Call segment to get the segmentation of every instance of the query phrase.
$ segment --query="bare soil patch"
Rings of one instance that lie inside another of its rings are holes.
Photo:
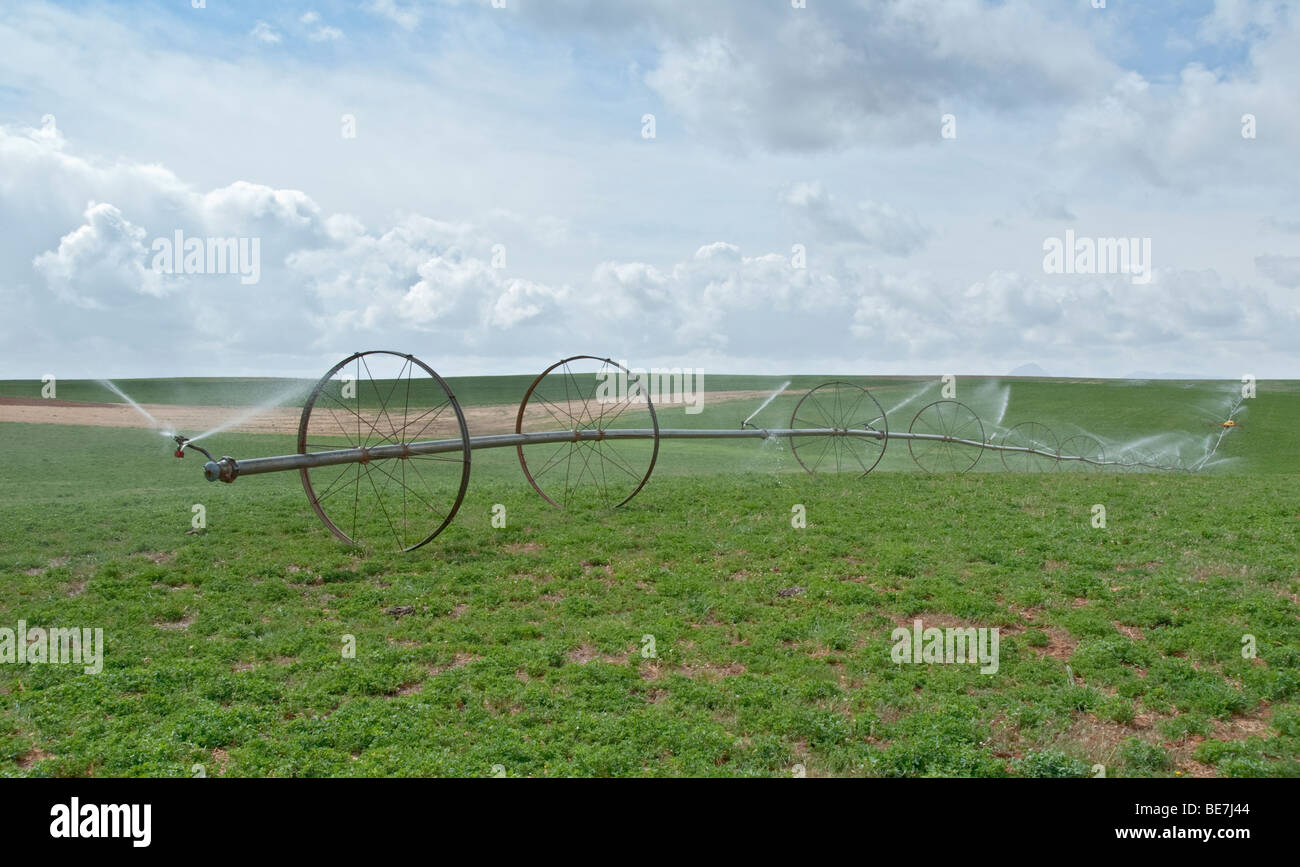
[[[608,655],[602,654],[594,647],[588,644],[584,644],[568,653],[568,660],[572,663],[582,665],[598,660],[613,665],[628,665],[627,656]]]
[[[151,429],[150,423],[125,403],[87,402],[32,398],[0,397],[0,422],[9,422]],[[179,432],[191,434],[212,429],[248,411],[248,406],[213,406],[142,404],[143,408],[163,424]],[[297,433],[301,416],[301,407],[269,407],[229,428],[233,432],[293,435]],[[462,407],[471,436],[514,432],[519,404],[496,405]],[[529,405],[524,421],[525,430],[559,429],[562,425],[545,406],[534,402]],[[759,390],[707,391],[704,401],[714,403],[742,400],[763,400],[769,392]],[[662,416],[678,411],[680,403],[655,407]],[[450,431],[439,430],[434,436],[448,436]]]
[[[1030,649],[1039,654],[1049,656],[1067,662],[1072,656],[1078,641],[1072,637],[1069,632],[1062,628],[1053,626],[1043,628],[1050,642],[1045,646],[1030,645]]]

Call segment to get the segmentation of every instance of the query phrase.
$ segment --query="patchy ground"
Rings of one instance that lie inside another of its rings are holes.
[[[196,763],[210,776],[481,775],[534,776],[1081,776],[1256,776],[1300,776],[1300,389],[1261,392],[1244,428],[1223,441],[1239,472],[1188,474],[923,475],[886,469],[912,466],[906,447],[892,448],[870,477],[803,474],[781,442],[673,441],[662,448],[654,476],[637,498],[618,510],[556,510],[535,495],[508,448],[475,453],[471,483],[456,521],[431,544],[408,555],[347,548],[320,525],[291,472],[209,486],[146,430],[97,427],[89,449],[84,428],[1,423],[0,625],[103,627],[103,670],[92,676],[76,666],[0,665],[0,776],[190,775]],[[1174,382],[1132,387],[1015,384],[1005,421],[1094,422],[1131,437],[1186,413],[1187,388]],[[918,618],[927,626],[1000,628],[999,670],[983,675],[977,665],[894,663],[891,631]],[[758,404],[752,398],[691,416],[665,411],[660,423],[731,428]],[[276,454],[286,438],[236,432],[218,443],[232,454]],[[484,405],[499,425],[513,425],[512,385]],[[756,421],[774,426],[789,418],[799,393],[780,396]],[[927,398],[892,410],[898,430]],[[193,527],[194,504],[206,506],[206,530]],[[791,525],[794,504],[806,506],[806,527]],[[1106,526],[1094,524],[1093,504],[1105,504]]]
[[[128,405],[119,403],[87,402],[14,397],[0,397],[0,422],[150,429],[156,427]],[[250,407],[161,404],[142,404],[142,408],[168,429],[191,435],[218,427],[249,412]],[[298,407],[272,407],[259,410],[229,426],[230,432],[297,435],[302,412]],[[471,436],[514,432],[518,411],[518,404],[462,407]],[[761,402],[769,393],[761,391],[720,391],[706,393],[707,404],[743,401]],[[530,404],[525,420],[525,430],[538,430],[559,424],[542,406]],[[377,418],[363,413],[371,423]]]

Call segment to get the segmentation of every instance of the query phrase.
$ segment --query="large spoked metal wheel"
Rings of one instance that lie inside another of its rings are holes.
[[[443,379],[427,365],[410,355],[387,351],[357,352],[333,367],[317,384],[304,406],[299,428],[298,449],[300,455],[339,449],[357,449],[357,462],[299,470],[311,506],[326,526],[342,541],[366,548],[411,551],[431,541],[448,525],[460,507],[468,485],[471,463],[469,435],[461,407]],[[406,454],[395,458],[373,458],[366,450],[381,445],[401,445],[430,440],[444,440],[448,451],[425,455]]]
[[[1060,445],[1060,469],[1064,472],[1099,472],[1105,468],[1105,451],[1100,441],[1090,435],[1080,434],[1066,438]],[[1071,459],[1076,457],[1082,460]]]
[[[1010,429],[1002,439],[1000,445],[1011,448],[1000,452],[1004,466],[1010,471],[1019,472],[1051,472],[1058,469],[1060,448],[1056,434],[1047,426],[1037,422],[1030,421],[1018,424]]]
[[[1119,468],[1122,472],[1133,473],[1146,473],[1153,472],[1161,468],[1160,462],[1154,453],[1144,448],[1130,448],[1123,451],[1119,458]]]
[[[515,430],[519,434],[537,434],[567,430],[574,438],[559,442],[519,445],[517,450],[521,466],[531,486],[548,502],[560,508],[590,506],[613,509],[631,500],[643,487],[653,471],[659,447],[659,423],[644,380],[612,360],[583,355],[563,359],[542,372],[530,386],[520,404]]]
[[[809,473],[828,472],[849,472],[865,476],[879,463],[887,446],[888,429],[885,411],[865,387],[835,380],[819,385],[805,394],[795,407],[790,424],[790,429],[834,429],[837,433],[824,435],[814,434],[791,437],[791,451],[800,465]]]
[[[909,426],[909,434],[921,437],[907,440],[909,451],[915,463],[925,471],[933,474],[962,473],[969,471],[978,463],[984,448],[984,429],[978,415],[966,405],[954,400],[940,400],[929,404],[919,410]]]

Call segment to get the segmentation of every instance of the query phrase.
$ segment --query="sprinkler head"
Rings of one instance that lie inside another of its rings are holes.
[[[178,434],[173,437],[177,444],[177,448],[173,455],[178,458],[183,458],[185,448],[191,448],[196,450],[201,453],[211,461],[213,460],[212,455],[204,448],[192,442],[190,438]]]

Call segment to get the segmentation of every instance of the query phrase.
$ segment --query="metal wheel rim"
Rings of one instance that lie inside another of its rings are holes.
[[[909,427],[909,433],[937,433],[955,439],[971,440],[965,433],[969,428],[972,433],[978,432],[978,448],[949,441],[940,442],[932,440],[908,440],[909,453],[915,464],[927,473],[938,474],[943,472],[964,473],[973,469],[980,459],[984,450],[985,438],[982,421],[976,413],[962,402],[946,399],[930,403],[918,410]],[[964,453],[954,450],[963,450],[974,455],[968,463],[961,460],[953,462],[952,468],[939,470],[930,457],[941,453],[949,455]],[[925,414],[931,411],[937,422],[924,421],[925,425],[938,430],[916,431],[917,426]],[[950,422],[944,423],[942,411],[946,408],[951,408]],[[931,446],[943,446],[947,448],[930,450]],[[930,461],[931,465],[927,466],[926,461]],[[973,420],[974,428],[970,428]]]
[[[816,473],[831,446],[835,445],[836,472],[840,471],[842,454],[846,452],[856,460],[862,470],[859,477],[866,476],[879,464],[888,445],[888,423],[885,411],[868,389],[857,384],[841,381],[829,381],[812,388],[800,398],[791,415],[790,428],[811,427],[822,427],[849,430],[873,430],[885,434],[880,439],[839,436],[813,437],[791,437],[791,451],[799,465],[810,474]],[[879,444],[879,449],[869,464],[860,459],[852,447],[860,438],[863,444]],[[829,409],[815,397],[818,391],[836,388],[836,396]],[[873,406],[876,414],[860,427],[851,423],[858,414],[858,407],[864,407],[869,415]],[[841,388],[859,391],[860,395],[850,405],[841,401],[838,394]],[[820,447],[808,440],[826,439]],[[805,403],[811,399],[810,409],[804,410]],[[817,407],[816,418],[812,411]],[[801,409],[806,414],[800,418]],[[863,403],[863,397],[871,403]]]
[[[1054,432],[1044,424],[1034,421],[1025,421],[1010,428],[1001,443],[1005,445],[1034,448],[1037,453],[1003,451],[999,452],[1004,466],[1010,472],[1050,472],[1059,469],[1059,459],[1060,451],[1059,440]],[[1015,462],[1023,459],[1024,467],[1017,466]]]
[[[471,450],[468,431],[463,412],[456,398],[440,375],[426,364],[412,355],[388,350],[372,350],[355,353],[334,366],[319,380],[305,403],[300,420],[298,439],[298,454],[308,454],[310,445],[308,438],[310,418],[319,398],[325,391],[335,374],[350,364],[361,361],[370,356],[385,355],[405,359],[404,370],[417,366],[425,372],[448,399],[444,402],[453,410],[462,445],[461,451],[463,467],[456,496],[449,511],[433,532],[413,544],[403,545],[403,539],[398,539],[398,549],[407,552],[418,549],[439,535],[452,521],[462,504],[467,490],[471,467]],[[353,536],[346,532],[328,515],[321,502],[333,493],[329,490],[319,496],[311,479],[309,469],[298,470],[309,501],[317,516],[334,535],[347,544],[366,547],[355,538],[355,503]],[[356,485],[360,486],[360,472],[364,462],[358,462]],[[402,439],[401,443],[418,440],[418,432],[415,437]],[[408,424],[405,420],[400,433],[405,434]],[[365,419],[355,412],[360,423]],[[431,418],[422,430],[433,422]],[[386,404],[381,408],[386,412]]]
[[[560,360],[544,370],[533,380],[520,403],[515,428],[516,435],[524,432],[525,415],[530,402],[538,388],[549,374],[576,361],[595,361],[623,372],[632,382],[633,376],[627,368],[611,359],[588,355],[577,355]],[[608,504],[612,509],[623,506],[639,493],[650,477],[656,464],[659,445],[659,426],[652,400],[647,392],[645,402],[653,432],[651,451],[647,467],[639,477],[633,468],[623,467],[618,469],[636,479],[635,487],[617,503]],[[544,490],[538,478],[550,470],[550,461],[535,473],[529,466],[523,445],[515,447],[522,470],[531,487],[547,502],[560,509],[566,509],[570,494],[569,480],[566,475],[565,494],[559,503]],[[575,417],[571,408],[562,408],[539,393],[538,399],[557,408],[558,412],[545,410],[563,424],[560,415],[567,415],[570,422],[582,425],[584,409]],[[561,446],[556,455],[568,446],[570,459],[580,446],[587,445],[591,454],[591,443],[574,441]],[[596,441],[594,450],[604,469],[605,457],[602,444],[612,445],[612,441]],[[593,419],[587,410],[586,417],[588,422],[602,423],[606,421],[603,410],[599,419]],[[620,410],[607,420],[615,421],[624,410]],[[572,380],[572,370],[561,374]],[[608,462],[617,466],[617,462],[611,458]],[[604,431],[610,428],[593,428]],[[583,399],[584,407],[589,402]],[[578,485],[582,477],[580,473]]]
[[[1071,436],[1062,442],[1059,451],[1059,455],[1088,458],[1086,461],[1059,461],[1061,470],[1068,472],[1098,472],[1104,469],[1105,454],[1104,448],[1098,439],[1090,435],[1079,434]]]

